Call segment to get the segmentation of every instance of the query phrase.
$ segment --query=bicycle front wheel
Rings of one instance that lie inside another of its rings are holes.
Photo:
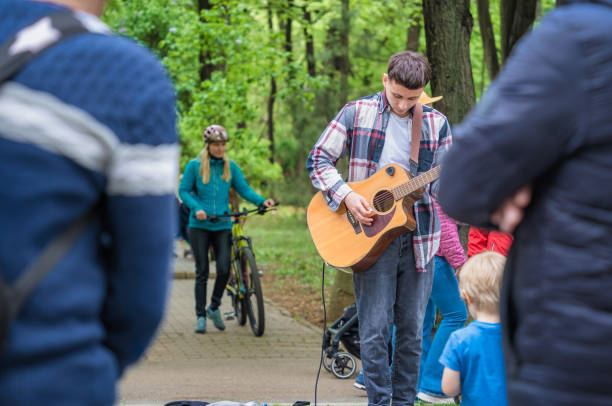
[[[235,293],[237,294],[232,297],[234,312],[239,325],[243,327],[246,323],[247,317],[246,305],[245,301],[246,302],[245,298],[240,298],[239,293]]]
[[[231,275],[229,285],[231,289],[228,286],[228,291],[232,299],[232,303],[236,319],[240,326],[244,326],[247,320],[246,297],[246,288],[240,283],[239,270],[235,270],[239,262],[232,260]]]
[[[263,294],[260,281],[259,274],[254,255],[249,248],[243,248],[241,257],[242,261],[243,273],[247,289],[245,298],[247,306],[247,313],[252,331],[256,337],[263,335],[265,327],[265,315],[263,298]]]

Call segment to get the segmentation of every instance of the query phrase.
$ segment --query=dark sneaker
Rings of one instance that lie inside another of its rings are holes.
[[[224,322],[223,322],[221,313],[219,309],[214,310],[214,311],[209,307],[207,310],[207,316],[211,319],[213,323],[216,328],[222,331],[226,329]]]
[[[206,318],[204,317],[198,317],[197,322],[197,324],[195,330],[196,333],[203,334],[206,332]]]

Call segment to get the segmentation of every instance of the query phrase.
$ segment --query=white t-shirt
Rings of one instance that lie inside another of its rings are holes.
[[[377,169],[379,169],[388,164],[394,163],[399,165],[408,171],[410,168],[410,152],[411,142],[412,120],[411,115],[402,118],[391,112],[388,125],[386,131],[385,141]]]

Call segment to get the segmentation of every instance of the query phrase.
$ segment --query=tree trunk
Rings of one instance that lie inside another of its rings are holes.
[[[269,149],[270,151],[270,156],[269,158],[270,162],[274,162],[275,150],[274,127],[274,108],[275,100],[277,92],[277,86],[275,77],[273,71],[270,77],[270,91],[267,104],[268,122],[268,136],[270,143]],[[268,21],[269,33],[271,40],[273,37],[273,15],[272,6],[269,0],[268,2]]]
[[[537,0],[501,0],[501,41],[502,63],[506,61],[515,45],[520,39],[530,28],[534,21],[536,13]]]
[[[470,225],[463,223],[459,224],[458,225],[458,233],[460,242],[465,254],[467,255],[467,250],[468,240]]]
[[[349,5],[349,0],[342,0],[341,18],[339,26],[338,36],[339,42],[334,49],[339,51],[336,60],[336,67],[340,75],[339,104],[336,108],[337,109],[348,101],[348,79],[350,71],[349,48],[349,30],[350,26]],[[354,298],[352,280],[352,275],[341,271],[337,271],[335,279],[329,291],[330,301],[330,305],[328,311],[328,320],[336,320],[342,313],[344,308],[354,302]]]
[[[211,59],[209,50],[202,46],[200,50],[199,57],[200,66],[199,77],[201,82],[205,81],[210,79],[212,73],[215,69],[215,65],[208,63]],[[211,7],[208,0],[198,0],[198,14],[200,22],[203,24],[206,22],[202,15],[202,10],[209,10]]]
[[[307,65],[307,71],[310,77],[316,77],[316,69],[314,49],[314,41],[312,33],[312,17],[310,12],[307,8],[307,6],[303,6],[303,13],[305,24],[303,24],[303,32],[305,40],[305,57]]]
[[[280,28],[284,33],[284,40],[283,47],[286,54],[286,62],[288,69],[288,75],[290,80],[295,77],[295,73],[293,67],[293,57],[292,53],[293,49],[292,36],[292,24],[291,9],[293,6],[293,0],[288,0],[287,6],[279,11],[279,22]]]
[[[483,47],[485,61],[487,68],[490,80],[493,81],[499,71],[499,63],[497,55],[497,51],[491,18],[489,10],[489,0],[477,0],[478,18],[480,28]]]
[[[333,284],[330,288],[329,297],[329,304],[327,308],[327,318],[328,322],[334,321],[342,315],[345,308],[355,302],[352,279],[352,274],[340,271],[336,271],[336,273]]]
[[[274,118],[274,108],[275,100],[277,92],[277,86],[276,81],[274,76],[270,76],[270,91],[267,104],[268,120],[268,137],[270,142],[269,149],[270,152],[269,161],[273,163],[275,155]]]
[[[342,0],[341,20],[339,36],[340,38],[340,47],[342,53],[339,59],[339,71],[341,76],[340,81],[340,97],[341,105],[345,104],[348,100],[348,79],[350,71],[349,48],[350,15],[349,14],[349,0]]]
[[[427,49],[427,56],[432,68],[431,90],[433,95],[444,95],[443,99],[436,103],[436,108],[447,116],[452,126],[462,121],[475,103],[475,97],[469,48],[470,35],[473,25],[473,19],[469,10],[469,0],[423,0],[423,10]]]
[[[420,43],[420,39],[422,20],[422,9],[415,8],[414,12],[411,14],[411,18],[410,25],[408,28],[406,46],[406,50],[418,52],[419,47]]]

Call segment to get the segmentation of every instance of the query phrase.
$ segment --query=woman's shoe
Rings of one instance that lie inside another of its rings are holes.
[[[198,317],[197,322],[197,324],[195,330],[196,333],[203,334],[206,332],[206,318],[204,317]]]
[[[224,323],[219,309],[214,310],[214,311],[209,307],[207,310],[207,315],[213,322],[214,326],[218,329],[222,331],[226,328]]]

